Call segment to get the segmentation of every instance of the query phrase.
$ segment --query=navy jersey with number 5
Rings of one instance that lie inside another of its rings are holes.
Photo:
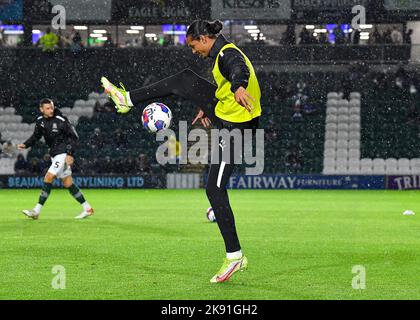
[[[73,155],[77,145],[78,135],[75,129],[64,115],[56,108],[54,111],[54,116],[50,118],[45,118],[44,116],[40,116],[36,119],[36,123],[33,135],[28,140],[24,142],[26,148],[32,147],[41,137],[44,137],[46,143],[50,149],[50,156],[53,157],[59,154],[66,153],[69,155]]]

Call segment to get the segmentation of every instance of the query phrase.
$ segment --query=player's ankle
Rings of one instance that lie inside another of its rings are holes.
[[[244,256],[243,255],[241,250],[237,250],[239,251],[231,252],[226,253],[227,260],[228,259],[232,260],[236,259],[240,259]]]

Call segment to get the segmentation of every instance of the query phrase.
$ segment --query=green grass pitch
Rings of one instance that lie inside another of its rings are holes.
[[[85,196],[95,209],[95,216],[81,221],[73,219],[81,211],[78,203],[64,190],[54,189],[38,221],[29,220],[20,213],[21,209],[32,208],[39,195],[39,190],[0,190],[0,299],[420,299],[420,221],[418,216],[403,216],[402,212],[407,209],[420,212],[419,192],[379,191],[314,191],[238,190],[230,191],[232,205],[235,212],[238,231],[243,249],[249,260],[249,270],[237,274],[227,283],[210,285],[209,280],[220,267],[224,254],[224,246],[216,224],[205,221],[205,214],[208,204],[203,190],[84,190]],[[366,288],[361,290],[352,289],[352,278],[358,275],[351,272],[354,265],[362,265],[366,271]],[[66,288],[59,290],[51,288],[54,275],[51,270],[56,264],[65,267]]]

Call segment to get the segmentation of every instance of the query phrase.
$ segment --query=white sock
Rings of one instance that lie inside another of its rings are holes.
[[[38,203],[39,204],[36,204],[35,208],[34,206],[34,211],[39,214],[43,206],[44,205],[42,205]]]
[[[242,252],[240,249],[239,251],[228,253],[226,255],[227,258],[230,259],[241,259],[243,256]]]
[[[129,106],[131,107],[134,106],[134,105],[131,100],[130,93],[128,92],[126,92],[126,94],[128,105]]]
[[[86,201],[82,204],[82,206],[85,212],[86,211],[87,211],[91,209],[91,208],[90,204]]]

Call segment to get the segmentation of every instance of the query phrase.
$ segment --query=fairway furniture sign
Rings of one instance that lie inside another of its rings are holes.
[[[290,19],[291,13],[291,0],[212,0],[211,5],[212,19],[219,19],[228,20],[237,19],[264,20],[283,20]]]
[[[188,23],[196,19],[210,19],[210,1],[198,0],[183,0],[179,1],[171,0],[114,0],[112,6],[112,20],[122,23],[123,22],[157,24],[176,22],[183,22]]]
[[[361,189],[385,189],[385,176],[340,176],[318,175],[274,175],[258,175],[254,176],[236,175],[231,177],[228,184],[228,188],[237,189],[348,189],[346,190],[352,189],[356,190]]]
[[[73,176],[74,183],[81,188],[91,188],[120,189],[130,188],[134,189],[151,188],[164,188],[166,185],[165,176],[157,175],[129,176],[120,175],[104,176],[90,175],[76,176]],[[41,188],[43,185],[44,176],[0,176],[0,188],[22,189]],[[54,180],[53,187],[62,187],[62,183],[59,179]]]

